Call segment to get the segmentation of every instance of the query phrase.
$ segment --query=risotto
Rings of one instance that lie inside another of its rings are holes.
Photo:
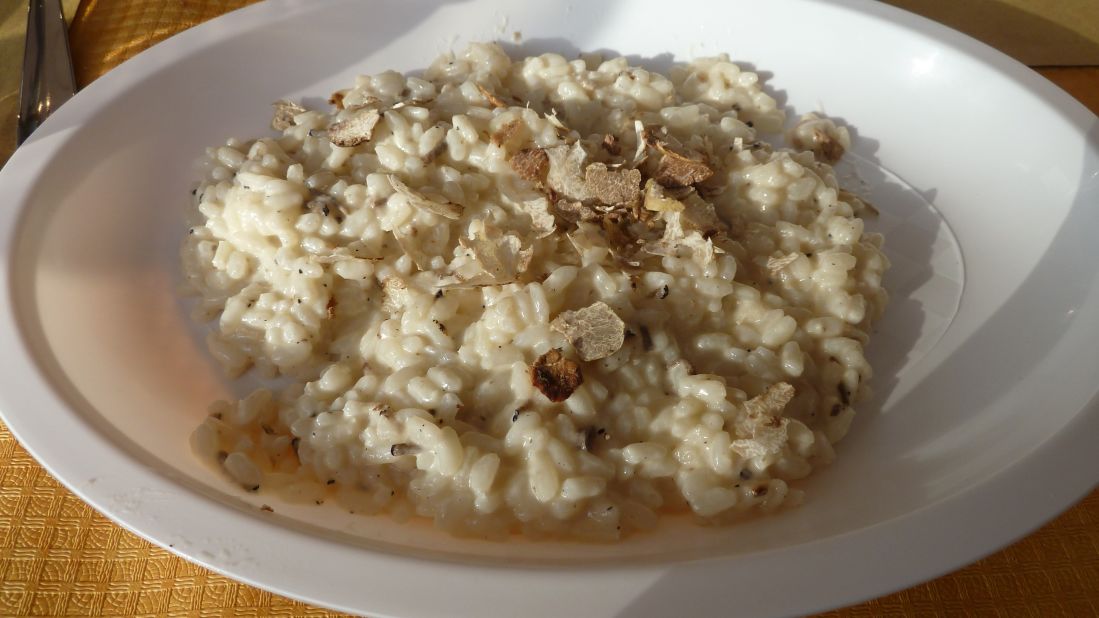
[[[545,55],[513,61],[495,44],[473,44],[462,53],[440,57],[419,78],[383,71],[332,95],[328,109],[308,109],[289,101],[276,102],[272,126],[279,135],[208,149],[203,180],[194,192],[193,226],[182,247],[183,271],[201,319],[213,321],[208,349],[232,377],[251,370],[272,381],[239,401],[217,401],[192,437],[193,448],[244,488],[299,502],[334,502],[354,512],[427,517],[451,533],[501,539],[511,534],[609,540],[656,525],[661,513],[693,513],[700,522],[723,522],[801,502],[803,492],[791,484],[831,461],[872,373],[863,353],[871,323],[886,306],[880,236],[864,233],[861,215],[871,207],[839,187],[831,166],[850,144],[847,130],[812,114],[793,123],[780,150],[757,138],[757,133],[781,133],[787,119],[757,78],[723,57],[696,60],[661,75],[615,59]]]

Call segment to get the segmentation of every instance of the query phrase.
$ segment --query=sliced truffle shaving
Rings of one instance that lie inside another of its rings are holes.
[[[399,247],[404,254],[408,255],[419,270],[424,271],[431,270],[431,258],[426,254],[420,250],[417,244],[411,241],[398,231],[394,229],[393,235]]]
[[[543,197],[522,202],[523,209],[531,218],[531,231],[535,238],[539,239],[544,238],[552,234],[556,228],[556,219],[550,210],[551,207],[548,198]]]
[[[548,158],[548,170],[546,178],[546,185],[558,195],[572,201],[583,202],[591,197],[589,193],[583,170],[587,155],[580,143],[576,142],[570,146],[566,145],[555,146],[544,150]]]
[[[400,278],[391,276],[384,279],[382,283],[383,302],[382,307],[383,311],[393,314],[401,310],[408,305],[411,299],[411,293],[408,288],[406,283]]]
[[[510,158],[510,164],[513,170],[523,179],[533,183],[541,183],[545,181],[547,172],[549,168],[549,159],[547,153],[543,150],[538,148],[522,149]]]
[[[578,141],[569,146],[555,146],[545,150],[548,160],[548,170],[545,184],[559,196],[574,202],[594,201],[609,205],[627,205],[637,202],[640,198],[641,172],[635,169],[620,169],[612,170],[602,163],[592,163],[585,166],[587,153]]]
[[[681,200],[685,207],[680,214],[681,224],[685,232],[696,231],[708,238],[716,234],[727,231],[727,227],[717,215],[713,205],[694,193]]]
[[[671,257],[681,257],[681,250],[689,251],[698,263],[705,265],[709,264],[714,258],[715,254],[723,252],[719,247],[714,246],[712,240],[704,237],[697,232],[693,232],[673,242],[665,239],[647,243],[643,247],[645,252],[655,255]]]
[[[664,188],[658,183],[652,179],[648,179],[645,184],[644,198],[643,205],[646,210],[657,212],[674,212],[684,210],[685,206],[682,202],[667,195]]]
[[[580,202],[565,200],[559,200],[553,204],[553,210],[559,217],[568,222],[574,224],[578,222],[596,221],[602,218],[602,213],[591,207]]]
[[[380,111],[373,108],[363,108],[353,112],[351,116],[339,122],[333,124],[328,128],[327,135],[330,142],[336,146],[345,147],[354,147],[372,139],[375,128],[381,117]]]
[[[477,84],[476,86],[481,95],[485,98],[488,103],[495,108],[500,108],[509,107],[508,103],[480,84]]]
[[[796,393],[795,388],[787,382],[780,382],[771,385],[761,394],[745,402],[745,407],[748,417],[774,417],[780,415],[788,403],[792,400]]]
[[[724,252],[719,248],[714,246],[711,237],[725,229],[714,211],[713,206],[694,195],[689,195],[684,201],[684,211],[667,211],[662,214],[665,224],[664,233],[659,241],[646,243],[644,250],[649,253],[664,256],[678,256],[680,248],[690,250],[698,262],[706,265],[713,259],[715,252]]]
[[[516,119],[505,124],[492,134],[491,139],[492,143],[503,148],[507,148],[518,135],[522,133],[523,124],[520,120]]]
[[[523,248],[520,237],[512,233],[503,234],[485,221],[481,226],[474,225],[471,237],[458,239],[461,245],[472,252],[486,274],[490,275],[497,283],[506,283],[514,281],[528,268],[533,254],[533,247]]]
[[[308,110],[298,104],[284,99],[276,101],[272,104],[275,110],[271,123],[271,128],[279,131],[283,131],[295,125],[295,117]]]
[[[639,266],[640,262],[633,258],[639,247],[634,237],[630,234],[627,221],[616,213],[612,213],[612,215],[604,216],[601,221],[604,237],[611,252],[616,258],[632,266]]]
[[[623,345],[625,334],[625,324],[614,311],[605,302],[597,302],[580,310],[562,312],[551,322],[550,327],[564,335],[574,347],[582,360],[586,362],[604,358],[618,351]]]
[[[662,156],[657,166],[654,177],[660,184],[670,187],[684,187],[700,183],[710,178],[714,173],[713,169],[704,161],[701,155],[694,153],[683,155],[669,148],[665,142],[658,141],[656,145]]]
[[[463,211],[462,205],[442,199],[432,199],[410,188],[394,174],[388,174],[387,178],[396,192],[405,197],[412,206],[418,209],[430,212],[448,219],[456,220],[460,218]]]
[[[615,205],[629,205],[637,202],[640,198],[641,171],[634,169],[609,170],[604,163],[591,163],[585,170],[585,176],[586,190],[591,197],[602,204]]]
[[[764,428],[757,437],[736,439],[732,440],[730,446],[732,451],[747,460],[772,456],[780,452],[787,441],[786,419],[783,419],[783,423],[779,428],[773,429]]]
[[[846,128],[837,126],[832,120],[811,113],[802,116],[786,135],[787,142],[796,149],[812,151],[818,159],[830,164],[838,162],[850,146],[850,137]]]
[[[531,367],[530,373],[532,384],[537,389],[552,402],[558,403],[567,400],[577,388],[581,386],[584,380],[579,364],[565,357],[561,349],[555,348],[540,356]]]
[[[769,257],[767,263],[767,270],[773,275],[777,275],[788,266],[798,259],[802,254],[796,252],[792,252],[784,256],[778,257]]]
[[[795,389],[788,383],[778,383],[772,385],[760,395],[745,402],[745,414],[736,423],[736,434],[744,437],[733,440],[731,446],[733,451],[746,458],[764,457],[779,453],[788,441],[787,428],[789,419],[779,417],[785,407],[795,395]]]

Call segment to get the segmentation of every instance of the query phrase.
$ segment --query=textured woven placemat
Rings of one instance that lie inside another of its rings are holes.
[[[265,592],[210,572],[143,541],[107,520],[57,483],[16,442],[0,424],[0,616],[114,616],[157,615],[240,616],[333,616],[337,615]],[[830,616],[1099,616],[1099,490],[1047,526],[1005,550],[950,575],[868,603],[826,614]],[[70,30],[79,83],[85,84],[137,52],[181,30],[238,7],[249,4],[250,0],[83,0]],[[1042,72],[1094,109],[1099,111],[1099,68],[1043,69]]]

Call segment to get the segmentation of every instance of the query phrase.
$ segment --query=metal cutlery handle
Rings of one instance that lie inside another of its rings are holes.
[[[17,130],[17,139],[20,144],[54,111],[75,93],[75,81],[69,47],[66,26],[60,0],[29,0],[26,40],[20,96],[20,106]]]

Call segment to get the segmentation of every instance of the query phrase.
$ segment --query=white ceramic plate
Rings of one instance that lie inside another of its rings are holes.
[[[779,615],[844,605],[910,585],[970,562],[1030,531],[1087,492],[1099,478],[1099,413],[1094,402],[1099,368],[1099,243],[1099,131],[1096,117],[1034,73],[981,44],[914,16],[869,1],[723,2],[513,3],[485,0],[443,4],[271,1],[215,20],[161,43],[93,84],[46,122],[0,172],[2,269],[0,406],[6,422],[33,454],[68,487],[116,521],[161,546],[238,579],[318,604],[376,615]],[[872,347],[877,398],[865,405],[835,464],[809,479],[806,505],[733,528],[697,528],[677,521],[616,546],[453,540],[423,524],[403,525],[319,508],[279,506],[275,516],[256,509],[265,496],[244,495],[191,457],[187,439],[209,402],[234,388],[218,377],[174,291],[184,208],[203,146],[264,133],[271,101],[287,96],[319,100],[363,71],[422,68],[439,52],[472,39],[511,39],[520,31],[520,53],[606,49],[640,57],[653,64],[725,51],[763,72],[772,90],[799,114],[819,108],[857,128],[852,177],[884,211],[880,220],[895,267],[887,281],[895,299]]]

